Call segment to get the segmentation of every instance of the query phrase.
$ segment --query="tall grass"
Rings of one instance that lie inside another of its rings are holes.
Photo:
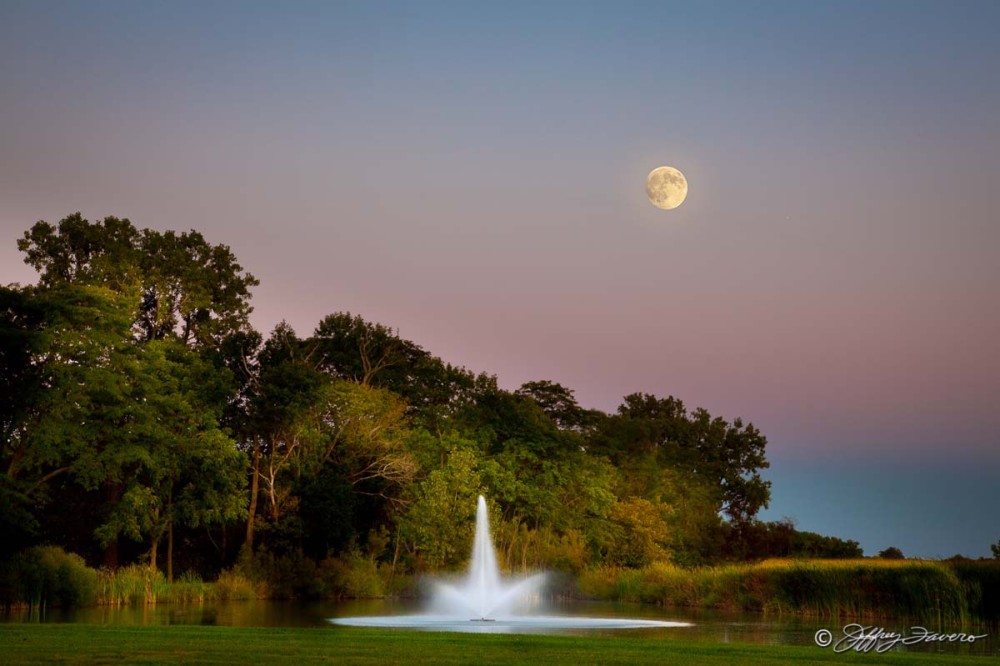
[[[169,585],[161,572],[151,570],[148,566],[135,564],[112,571],[100,569],[100,587],[98,597],[98,603],[103,605],[118,606],[154,604],[168,596]]]
[[[80,606],[95,603],[98,587],[98,576],[96,571],[87,567],[81,557],[52,546],[40,546],[21,552],[0,566],[0,601],[5,607],[22,606],[44,608],[48,606]]]
[[[202,603],[214,597],[218,585],[206,584],[196,572],[185,572],[171,584],[167,585],[167,595],[171,603]]]
[[[209,601],[251,600],[259,598],[258,586],[237,571],[223,571],[215,583],[205,583],[197,574],[188,572],[172,583],[167,582],[161,571],[151,571],[147,566],[133,565],[111,572],[104,570],[100,571],[101,587],[98,597],[99,605],[121,606],[163,603],[202,603]]]
[[[740,564],[686,569],[665,563],[657,563],[638,570],[603,567],[587,570],[579,579],[580,590],[585,596],[626,601],[638,601],[676,607],[694,607],[827,617],[862,618],[906,617],[939,623],[997,619],[990,600],[1000,587],[1000,577],[987,584],[982,573],[990,563],[972,563],[960,575],[949,563],[933,561],[890,561],[866,560],[772,560],[754,564]]]
[[[992,622],[1000,622],[1000,559],[975,561],[959,559],[949,561],[949,565],[962,584],[969,605],[970,611],[973,616]]]
[[[693,607],[834,618],[908,618],[939,625],[973,621],[1000,622],[1000,561],[968,560],[936,561],[860,559],[856,560],[771,560],[759,563],[687,568],[659,561],[641,569],[603,566],[583,570],[576,579],[575,589],[584,597],[655,604],[672,607]],[[394,576],[388,567],[355,550],[317,564],[304,558],[275,557],[261,553],[243,557],[234,569],[222,572],[216,582],[205,582],[195,573],[184,573],[176,582],[168,583],[162,573],[137,564],[110,571],[89,569],[80,557],[55,547],[34,547],[0,564],[0,604],[9,607],[75,606],[97,604],[114,606],[282,598],[377,597],[411,591],[413,580],[405,576]],[[568,597],[574,587],[572,575],[563,573],[558,594]]]
[[[237,571],[223,571],[216,582],[209,590],[209,598],[221,601],[248,600],[267,597],[266,589],[256,585],[249,579]]]

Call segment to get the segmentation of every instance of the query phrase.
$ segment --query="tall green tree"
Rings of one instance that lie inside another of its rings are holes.
[[[53,287],[0,287],[0,425],[2,432],[0,455],[0,501],[5,507],[2,520],[9,524],[7,543],[22,542],[36,532],[34,509],[50,499],[47,492],[51,481],[69,473],[86,474],[89,451],[81,432],[91,427],[79,416],[84,409],[113,392],[117,381],[111,362],[121,348],[120,332],[130,325],[130,310],[126,299],[105,288],[64,285]]]
[[[404,402],[390,391],[354,381],[333,377],[316,366],[314,344],[300,340],[286,324],[277,327],[259,354],[259,364],[247,404],[247,442],[251,455],[252,474],[250,502],[251,509],[246,536],[246,545],[253,548],[260,497],[264,498],[265,515],[272,529],[281,522],[287,510],[293,510],[296,505],[295,487],[299,480],[321,474],[326,466],[335,465],[357,492],[397,498],[399,487],[413,478],[416,472],[416,464],[406,447],[408,428]]]
[[[132,458],[133,467],[156,452],[155,438],[126,444],[128,429],[121,426],[131,418],[141,422],[142,405],[124,406],[130,392],[142,391],[144,380],[128,369],[151,364],[154,371],[162,366],[162,354],[174,344],[199,354],[178,364],[177,352],[171,351],[174,366],[188,366],[210,360],[226,383],[219,352],[227,338],[248,331],[249,289],[258,283],[252,275],[245,273],[227,246],[210,244],[195,231],[180,233],[137,229],[126,219],[110,217],[92,224],[77,213],[53,225],[40,220],[17,242],[27,262],[41,274],[33,297],[45,300],[50,316],[58,314],[60,293],[104,298],[91,322],[83,326],[53,327],[47,323],[31,365],[49,378],[43,400],[58,400],[44,419],[31,424],[35,435],[30,438],[35,458],[50,447],[46,441],[62,441],[62,450],[73,446],[65,442],[93,441],[92,450],[49,472],[50,476],[70,470],[87,484],[99,475],[111,518],[141,506],[136,489],[127,485],[127,474],[116,474],[114,464],[94,451]],[[105,562],[113,567],[117,562],[117,534],[136,534],[135,521],[119,520],[120,529],[112,529],[113,520],[101,531],[108,545]],[[64,422],[69,432],[59,439],[45,437],[46,427],[69,409],[92,409],[85,422],[72,413]],[[211,395],[217,404],[198,407],[213,412],[235,399],[232,385]],[[70,390],[89,391],[89,395],[75,398],[63,394]],[[90,459],[99,461],[86,476],[80,473]],[[88,358],[67,363],[70,354],[85,354]],[[198,511],[184,509],[190,520],[200,520]],[[21,453],[12,456],[16,472]],[[84,380],[70,375],[88,373]]]
[[[615,415],[605,421],[593,442],[593,452],[608,456],[618,466],[631,471],[632,493],[641,496],[659,493],[660,469],[673,469],[693,476],[716,489],[717,508],[736,524],[750,521],[760,509],[767,506],[770,496],[770,483],[761,477],[760,471],[770,466],[765,457],[766,439],[753,425],[736,418],[730,423],[699,408],[689,413],[681,401],[671,396],[663,399],[647,394],[628,395]]]
[[[466,561],[471,548],[478,495],[483,491],[483,482],[480,472],[480,460],[472,448],[462,447],[450,451],[444,466],[431,472],[413,491],[413,502],[402,521],[401,532],[414,565],[418,570],[431,569],[454,568]]]
[[[39,284],[45,287],[68,283],[106,287],[118,293],[130,293],[135,299],[134,331],[138,339],[150,340],[174,337],[188,345],[216,346],[229,334],[248,327],[250,289],[260,283],[252,274],[245,273],[228,246],[211,244],[198,232],[138,230],[129,220],[111,217],[92,224],[76,212],[54,225],[44,221],[37,222],[18,240],[18,248],[26,254],[25,262],[40,272]]]
[[[109,443],[100,462],[100,476],[114,478],[122,487],[121,500],[112,506],[104,523],[97,530],[98,537],[106,543],[120,536],[148,540],[150,568],[157,568],[158,547],[165,536],[167,540],[166,570],[170,580],[173,575],[173,536],[175,526],[195,527],[235,522],[246,515],[244,487],[246,460],[219,425],[221,403],[215,394],[226,391],[226,379],[218,369],[176,341],[164,339],[134,348],[134,357],[122,361],[118,368],[125,377],[117,411],[121,414],[114,433],[106,431],[102,439]],[[99,424],[109,405],[102,405],[102,413],[88,414],[87,419]]]
[[[574,430],[580,432],[590,432],[600,419],[601,413],[596,410],[588,410],[581,407],[577,402],[572,390],[558,383],[547,380],[526,382],[517,390],[515,394],[532,399],[552,420],[561,429]]]
[[[108,545],[120,535],[150,541],[153,566],[159,538],[175,524],[196,525],[235,519],[241,513],[243,460],[232,441],[220,430],[218,422],[228,385],[228,373],[174,339],[137,344],[132,335],[132,299],[103,287],[60,283],[51,287],[21,289],[18,309],[32,316],[5,316],[3,329],[21,338],[20,352],[9,355],[31,369],[30,381],[21,381],[23,388],[39,387],[30,395],[30,407],[11,420],[3,451],[5,486],[19,488],[34,505],[47,501],[47,484],[64,475],[87,491],[114,487],[115,494],[96,524],[95,536]]]

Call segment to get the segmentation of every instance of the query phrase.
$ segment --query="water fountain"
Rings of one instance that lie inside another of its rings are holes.
[[[479,496],[477,509],[476,528],[469,574],[464,584],[456,585],[440,582],[436,583],[436,594],[432,603],[437,606],[443,606],[453,614],[471,612],[474,616],[471,621],[494,621],[496,615],[508,615],[512,605],[538,592],[544,582],[544,573],[521,580],[505,582],[501,578],[489,529],[488,513],[485,497]]]
[[[435,581],[430,606],[435,612],[411,615],[369,616],[332,618],[329,622],[350,626],[424,629],[475,632],[553,632],[584,629],[628,629],[650,627],[676,627],[691,626],[687,623],[632,619],[547,615],[518,613],[527,602],[537,597],[545,582],[545,574],[505,580],[500,574],[490,533],[487,505],[484,496],[479,496],[478,500],[475,535],[468,576],[459,582]]]

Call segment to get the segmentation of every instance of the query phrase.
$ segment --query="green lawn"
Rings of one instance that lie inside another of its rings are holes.
[[[581,666],[585,664],[735,664],[838,663],[874,664],[987,663],[987,658],[906,654],[835,654],[831,650],[814,647],[767,646],[684,641],[631,635],[582,637],[522,635],[485,635],[342,628],[267,628],[175,626],[115,626],[68,624],[0,624],[0,659],[4,664],[41,663],[105,663],[154,664],[196,663],[287,664],[321,663],[386,665],[395,664],[529,664]]]

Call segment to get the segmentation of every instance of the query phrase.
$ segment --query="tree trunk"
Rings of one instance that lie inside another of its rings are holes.
[[[390,575],[390,580],[394,579],[397,564],[400,552],[401,540],[401,530],[397,525],[397,531],[396,535],[394,553],[391,566]]]
[[[255,517],[257,508],[259,489],[260,440],[254,437],[253,444],[252,475],[250,495],[250,501],[245,543],[248,549],[252,551],[254,542],[254,537]]]
[[[117,570],[119,563],[119,555],[118,540],[117,537],[105,547],[103,555],[103,566],[112,571]]]
[[[106,568],[112,571],[117,570],[119,563],[119,542],[117,534],[105,547],[103,557],[103,563]],[[108,481],[104,485],[105,499],[108,505],[113,505],[120,501],[123,491],[122,484]]]
[[[159,536],[155,536],[151,538],[150,559],[149,570],[150,568],[150,573],[157,571],[157,555]]]
[[[167,576],[168,582],[173,583],[173,557],[174,535],[174,528],[172,518],[172,516],[168,524],[167,541]]]
[[[274,465],[274,458],[272,453],[269,463],[268,478],[267,480],[268,486],[267,490],[270,504],[270,517],[273,524],[277,526],[279,518],[279,510],[277,500],[276,481],[277,471]]]
[[[157,563],[158,546],[163,534],[163,527],[158,528],[154,527],[151,531],[151,544],[149,560],[149,574],[147,580],[158,571]],[[154,519],[153,524],[155,525],[159,522],[160,514],[159,509],[154,509],[153,513]],[[150,600],[147,597],[147,602]]]

